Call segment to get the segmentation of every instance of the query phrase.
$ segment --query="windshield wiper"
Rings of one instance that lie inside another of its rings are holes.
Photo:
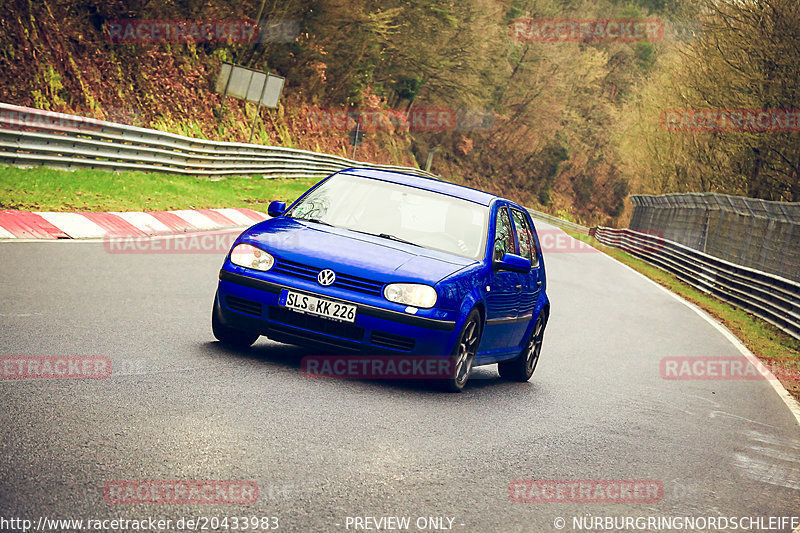
[[[378,237],[403,243],[415,246],[420,247],[420,245],[415,243],[398,237],[394,235],[383,233],[381,233],[377,235]]]
[[[316,218],[299,218],[296,220],[300,220],[307,221],[327,226],[335,227],[333,225],[329,223]]]
[[[424,247],[418,244],[401,238],[394,235],[383,233],[376,234],[364,231],[356,230],[351,230],[353,231],[367,235],[382,238],[415,246],[420,247]]]

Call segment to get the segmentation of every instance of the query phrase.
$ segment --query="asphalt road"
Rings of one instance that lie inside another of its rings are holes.
[[[450,517],[453,531],[557,531],[553,521],[562,516],[572,532],[572,516],[800,516],[800,425],[766,381],[665,380],[659,372],[661,358],[679,356],[739,356],[739,352],[713,325],[645,279],[599,253],[548,253],[546,260],[552,311],[540,363],[531,383],[500,382],[495,366],[481,367],[462,394],[439,393],[413,383],[306,379],[299,372],[300,358],[312,352],[261,338],[250,352],[224,350],[210,335],[210,312],[221,256],[217,254],[108,254],[100,243],[0,243],[0,355],[108,355],[112,361],[112,376],[95,380],[0,380],[0,517],[80,519],[277,516],[281,531],[347,531],[348,517],[408,516],[415,532],[417,517]],[[259,484],[259,500],[253,504],[115,504],[104,501],[104,485],[115,480],[251,480]],[[656,503],[515,503],[509,499],[509,483],[519,479],[637,479],[661,481],[664,493]]]

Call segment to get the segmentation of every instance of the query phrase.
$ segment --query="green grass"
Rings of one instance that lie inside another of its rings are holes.
[[[40,211],[148,211],[201,208],[247,207],[265,212],[269,202],[275,200],[292,201],[318,180],[312,178],[306,179],[246,177],[237,176],[218,179],[175,175],[163,173],[115,172],[100,170],[83,170],[69,171],[40,167],[24,169],[10,166],[0,166],[0,209]]]
[[[747,346],[747,348],[767,365],[777,366],[793,370],[778,376],[784,386],[796,399],[800,400],[800,374],[798,370],[800,363],[800,341],[765,321],[748,313],[741,309],[716,298],[687,284],[672,274],[651,265],[619,249],[602,245],[594,238],[565,229],[570,235],[589,244],[617,260],[629,266],[688,301],[703,309],[724,325]]]

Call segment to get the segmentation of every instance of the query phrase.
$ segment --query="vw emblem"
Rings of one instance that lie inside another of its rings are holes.
[[[318,273],[317,279],[318,283],[323,286],[329,286],[335,282],[336,276],[335,272],[330,269],[324,269]]]

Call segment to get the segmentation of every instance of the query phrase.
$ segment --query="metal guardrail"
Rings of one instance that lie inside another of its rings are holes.
[[[203,140],[160,131],[36,109],[0,103],[0,163],[24,166],[43,165],[58,168],[99,168],[116,171],[125,170],[152,171],[201,176],[260,175],[266,177],[321,178],[341,169],[366,166],[388,170],[395,170],[431,178],[438,178],[433,174],[415,168],[360,162],[333,155],[282,147]]]
[[[537,218],[553,225],[569,229],[584,234],[589,234],[589,228],[554,216],[531,209],[527,209],[530,214],[533,218]]]
[[[590,234],[602,244],[619,248],[651,264],[669,272],[705,293],[711,294],[771,323],[796,338],[800,339],[800,283],[775,275],[731,263],[658,236],[626,229],[599,228],[591,228]]]
[[[203,140],[160,131],[37,109],[0,103],[0,163],[23,166],[44,165],[56,168],[98,168],[117,171],[132,170],[206,176],[245,175],[262,175],[266,177],[321,178],[342,169],[361,166],[400,171],[430,178],[439,179],[436,175],[416,168],[366,163],[328,154],[273,146]],[[532,216],[553,224],[586,234],[589,228],[537,211],[529,210]]]

